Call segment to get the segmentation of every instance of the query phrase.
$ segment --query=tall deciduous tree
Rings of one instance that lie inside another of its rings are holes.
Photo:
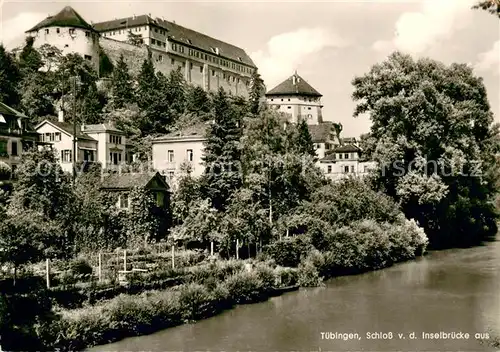
[[[19,64],[20,68],[23,73],[28,72],[35,72],[39,70],[43,65],[42,57],[40,53],[33,47],[34,37],[28,36],[25,41],[25,45],[22,50],[19,56]]]
[[[51,229],[50,237],[45,239],[43,250],[45,256],[68,256],[72,254],[72,247],[74,236],[71,227],[73,216],[73,197],[68,176],[63,173],[52,150],[43,150],[39,151],[35,150],[23,153],[23,159],[17,170],[18,179],[14,187],[7,214],[15,218],[15,214],[33,213],[33,218],[25,217],[26,221],[39,222],[39,217],[46,220],[45,226]]]
[[[213,121],[210,125],[207,132],[207,139],[204,144],[205,150],[205,154],[203,160],[205,167],[205,172],[203,176],[203,187],[205,196],[211,200],[212,206],[219,210],[223,210],[232,194],[241,184],[241,178],[240,165],[241,151],[239,143],[242,133],[242,116],[236,113],[230,103],[229,97],[221,87],[213,100]]]
[[[475,76],[471,68],[463,64],[454,64],[447,66],[439,62],[428,59],[413,60],[411,56],[395,52],[385,61],[372,67],[368,73],[353,80],[354,89],[353,98],[358,102],[354,116],[368,112],[372,121],[371,136],[377,142],[373,156],[379,164],[379,186],[401,203],[407,216],[416,219],[426,230],[433,246],[465,245],[478,242],[485,236],[496,232],[495,213],[491,201],[496,191],[492,168],[496,168],[495,155],[498,151],[497,132],[492,126],[493,118],[482,79]]]

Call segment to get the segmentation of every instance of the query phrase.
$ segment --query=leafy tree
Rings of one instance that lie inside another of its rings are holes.
[[[495,156],[499,148],[497,130],[492,126],[493,118],[482,79],[475,76],[471,68],[463,64],[454,64],[447,66],[439,62],[428,59],[413,60],[410,56],[395,52],[385,61],[372,67],[370,72],[353,80],[354,90],[353,97],[358,103],[354,115],[369,112],[373,123],[370,134],[377,143],[372,157],[379,165],[377,185],[401,204],[407,217],[416,219],[427,232],[432,246],[441,247],[476,243],[488,235],[496,232],[496,215],[491,202],[497,190],[494,180]]]
[[[257,115],[259,111],[261,98],[265,95],[265,87],[264,82],[256,69],[252,74],[249,87],[250,88],[248,105],[249,103],[249,109],[252,114]]]
[[[132,103],[134,96],[133,97],[132,81],[127,64],[125,61],[122,53],[113,71],[111,90],[112,99],[112,108],[117,109],[123,108],[127,104]]]
[[[312,190],[323,183],[321,172],[315,165],[314,156],[298,153],[292,148],[286,147],[292,144],[294,134],[284,129],[280,115],[270,110],[263,110],[256,118],[252,117],[247,119],[242,140],[242,147],[243,153],[242,157],[243,185],[252,191],[255,203],[258,203],[261,209],[266,209],[270,225],[274,227],[277,220],[289,215],[291,211],[303,201],[307,200]]]
[[[173,190],[172,209],[174,223],[178,225],[182,223],[189,215],[189,210],[195,203],[200,201],[201,197],[200,190],[200,183],[191,174],[192,168],[189,164],[185,163],[181,165],[181,172],[176,183],[175,189]]]
[[[500,19],[500,2],[497,0],[487,0],[483,1],[479,1],[475,6],[474,4],[473,9],[481,9],[487,11],[492,14],[498,16]]]
[[[48,115],[55,115],[54,102],[55,97],[53,93],[54,89],[54,83],[53,76],[47,73],[35,71],[27,71],[20,83],[21,102],[20,100],[21,110],[36,123],[40,122],[42,118]]]
[[[74,187],[74,200],[73,207],[75,211],[75,215],[72,224],[75,234],[75,247],[76,251],[93,251],[105,249],[112,249],[124,245],[125,241],[125,237],[122,232],[122,225],[119,220],[120,215],[116,205],[115,199],[108,193],[100,190],[102,170],[100,165],[94,164],[89,166],[85,172],[79,174]]]
[[[337,141],[339,145],[342,145],[343,143],[341,136],[341,133],[343,129],[343,127],[341,123],[333,123],[332,126],[333,132]]]
[[[69,117],[68,121],[72,121],[73,117],[83,113],[84,117],[94,121],[97,119],[97,111],[101,110],[103,106],[103,102],[98,102],[97,94],[97,88],[96,83],[98,78],[96,72],[87,60],[83,59],[81,55],[77,54],[68,54],[62,58],[58,67],[57,78],[59,90],[62,96],[71,97],[66,105],[65,111],[70,111]],[[73,102],[73,91],[76,95],[76,106]],[[77,78],[77,84],[75,88],[73,86]]]
[[[13,107],[17,107],[19,100],[19,95],[17,91],[17,83],[20,77],[20,73],[15,61],[11,54],[6,50],[2,44],[0,44],[0,101],[8,105]]]
[[[205,170],[202,181],[203,185],[203,192],[204,196],[210,199],[213,207],[223,211],[232,193],[241,186],[240,160],[241,154],[239,143],[242,134],[241,121],[242,117],[235,112],[225,91],[221,88],[218,92],[213,103],[213,123],[209,126],[204,144],[205,152],[203,159]]]
[[[19,67],[23,73],[30,72],[37,72],[43,65],[42,57],[38,51],[34,47],[33,49],[34,37],[28,36],[25,41],[25,45],[22,50],[19,57]]]
[[[99,93],[95,84],[89,86],[87,92],[83,98],[80,112],[79,117],[79,121],[89,124],[97,124],[103,122],[102,116],[103,102],[104,98]]]
[[[14,190],[10,202],[8,210],[8,214],[21,214],[28,213],[39,214],[40,218],[31,217],[37,222],[36,226],[42,225],[51,230],[50,236],[44,244],[44,256],[57,257],[71,255],[74,235],[71,229],[71,225],[74,214],[73,201],[73,197],[68,176],[63,173],[52,150],[39,150],[34,150],[23,153],[23,159],[17,170],[18,179],[14,186]],[[46,220],[40,223],[38,218]]]
[[[63,59],[63,55],[61,50],[56,47],[49,44],[45,44],[40,47],[36,50],[40,53],[44,66],[43,67],[44,71],[48,72],[52,72],[57,70]]]

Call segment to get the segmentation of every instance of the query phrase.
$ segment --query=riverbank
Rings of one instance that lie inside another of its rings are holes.
[[[218,261],[191,267],[185,283],[163,290],[151,290],[136,295],[124,294],[96,304],[76,309],[61,309],[57,318],[52,323],[38,326],[38,334],[48,350],[74,351],[112,342],[128,337],[148,334],[167,328],[213,316],[238,305],[265,301],[280,292],[301,287],[320,286],[323,280],[340,275],[352,274],[375,270],[390,266],[396,263],[412,259],[423,252],[427,243],[420,230],[415,224],[409,221],[397,226],[378,224],[368,221],[356,224],[358,233],[353,237],[348,228],[341,229],[336,233],[335,242],[328,238],[323,251],[319,251],[308,243],[307,238],[299,237],[284,239],[282,244],[278,242],[277,248],[288,248],[289,252],[280,249],[280,257],[268,259],[269,255],[256,260],[242,261],[238,260]],[[288,268],[276,265],[276,259],[295,255],[294,251],[304,251],[304,245],[307,250],[301,257],[298,268]],[[384,229],[393,231],[388,233]]]

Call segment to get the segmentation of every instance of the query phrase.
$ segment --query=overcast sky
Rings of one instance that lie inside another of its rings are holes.
[[[351,99],[353,77],[367,72],[373,64],[382,61],[394,48],[410,53],[417,57],[426,56],[448,63],[455,62],[468,63],[474,66],[477,74],[483,76],[496,121],[500,122],[500,19],[482,11],[472,11],[470,0],[392,1],[350,1],[298,2],[285,1],[259,2],[237,1],[153,1],[18,1],[0,0],[1,8],[0,40],[10,49],[21,43],[25,31],[47,16],[54,14],[69,4],[89,22],[98,22],[116,18],[149,13],[154,17],[161,17],[244,48],[257,65],[269,90],[296,71],[323,95],[324,119],[343,123],[345,136],[356,136],[369,130],[370,122],[368,118],[353,118],[354,103]]]

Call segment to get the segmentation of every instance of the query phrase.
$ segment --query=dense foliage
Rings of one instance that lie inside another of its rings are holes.
[[[413,60],[410,56],[395,52],[385,61],[372,67],[370,72],[353,80],[354,88],[353,98],[358,102],[355,114],[369,113],[372,123],[370,134],[372,149],[372,158],[379,163],[378,176],[375,181],[376,186],[399,202],[407,217],[416,219],[425,229],[433,245],[439,247],[475,244],[496,232],[496,214],[493,202],[496,190],[497,167],[495,155],[499,150],[497,127],[492,126],[493,118],[482,79],[475,76],[471,68],[462,64],[447,65],[428,59]]]

